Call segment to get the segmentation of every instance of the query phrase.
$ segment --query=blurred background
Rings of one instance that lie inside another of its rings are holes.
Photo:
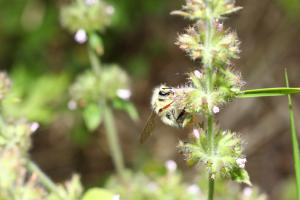
[[[67,4],[68,0],[14,0],[9,2],[0,0],[0,69],[8,72],[13,81],[13,91],[22,97],[22,102],[7,108],[7,112],[16,117],[25,117],[32,121],[39,121],[42,125],[34,135],[31,156],[48,175],[56,181],[62,181],[70,177],[73,172],[81,174],[83,183],[88,186],[103,183],[114,170],[103,128],[101,127],[92,133],[88,131],[78,113],[68,110],[68,89],[75,77],[90,66],[85,46],[75,43],[72,35],[63,29],[60,24],[59,12],[62,5]],[[127,167],[133,169],[164,162],[173,158],[188,178],[194,169],[188,168],[181,156],[176,151],[177,140],[185,138],[189,130],[177,130],[159,122],[151,139],[144,145],[138,144],[138,137],[150,112],[150,100],[153,88],[162,83],[172,86],[183,84],[186,78],[185,74],[199,66],[191,61],[174,43],[178,33],[188,26],[188,22],[179,17],[170,16],[170,12],[181,7],[184,1],[176,0],[107,0],[116,8],[112,24],[103,35],[105,51],[102,61],[106,63],[118,63],[131,75],[132,100],[136,106],[140,116],[139,122],[135,122],[122,112],[115,113],[122,149]],[[300,2],[296,0],[238,0],[237,4],[245,8],[226,20],[225,25],[238,33],[241,43],[241,59],[234,61],[236,70],[240,70],[247,84],[244,89],[280,86],[284,85],[284,68],[288,68],[291,86],[299,86],[300,62]],[[287,106],[287,98],[283,97],[254,99],[236,100],[222,108],[217,118],[223,128],[227,128],[240,133],[244,141],[248,160],[246,167],[254,184],[270,195],[270,199],[276,199],[279,190],[286,185],[293,176],[293,162],[289,128],[289,122]],[[296,122],[300,121],[300,96],[294,96]]]

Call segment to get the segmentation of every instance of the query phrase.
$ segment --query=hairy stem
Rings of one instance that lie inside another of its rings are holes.
[[[39,178],[39,179],[44,186],[50,191],[57,195],[58,198],[59,196],[59,199],[63,200],[67,199],[64,194],[61,193],[55,184],[40,168],[32,161],[28,160],[27,165],[28,170],[32,173],[36,174]]]
[[[209,97],[211,92],[213,91],[213,82],[212,78],[213,72],[212,57],[211,42],[212,44],[213,30],[214,32],[213,25],[214,20],[212,14],[212,12],[210,6],[210,4],[207,0],[206,19],[206,25],[205,42],[204,44],[205,48],[205,52],[203,56],[203,61],[204,67],[206,71],[207,76],[206,89]],[[212,106],[210,102],[210,99],[208,99],[208,108],[209,110],[207,118],[207,133],[209,144],[210,155],[214,155],[214,139],[213,135],[214,129],[213,131],[214,117],[212,111]],[[208,183],[209,187],[208,196],[208,200],[213,200],[214,192],[214,181],[212,173],[210,172],[208,176]]]
[[[113,161],[117,171],[118,175],[124,180],[124,173],[125,169],[124,164],[122,153],[120,148],[120,144],[118,140],[117,131],[115,127],[115,121],[111,110],[108,106],[104,106],[104,123],[109,144],[110,151],[112,155]]]

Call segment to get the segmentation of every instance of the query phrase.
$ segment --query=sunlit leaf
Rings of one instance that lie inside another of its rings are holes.
[[[98,188],[91,188],[93,189],[89,189],[84,195],[82,199],[83,200],[112,200],[114,195],[114,194],[107,190]]]
[[[132,120],[136,121],[140,118],[139,117],[138,113],[135,107],[131,102],[127,101],[126,101],[118,98],[113,101],[113,106],[116,110],[117,109],[124,111],[130,116]]]
[[[84,108],[83,112],[83,116],[85,123],[87,127],[90,131],[94,131],[100,124],[102,120],[102,109],[96,104],[92,104],[94,103],[87,105],[88,106]]]
[[[231,178],[232,180],[237,182],[240,183],[244,183],[250,185],[252,185],[250,181],[250,179],[248,173],[245,169],[239,168],[235,168],[231,170],[230,175],[231,173]]]

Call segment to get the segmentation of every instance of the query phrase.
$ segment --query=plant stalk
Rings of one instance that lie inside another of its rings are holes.
[[[111,110],[109,106],[101,103],[100,102],[99,106],[104,109],[104,120],[105,132],[107,136],[110,150],[113,162],[117,172],[118,176],[123,180],[124,180],[124,175],[125,170],[122,152],[120,147],[120,143],[119,142],[114,118]],[[90,47],[89,46],[88,52],[91,65],[93,70],[98,77],[100,76],[101,72],[101,64],[99,59],[95,51]]]
[[[104,106],[104,125],[106,130],[105,130],[108,140],[110,151],[111,152],[113,161],[116,168],[116,170],[120,178],[124,180],[125,176],[125,170],[123,158],[121,150],[120,145],[117,134],[116,126],[115,125],[115,121],[111,110],[108,105]]]
[[[59,199],[63,200],[67,199],[64,194],[61,193],[53,181],[37,166],[33,161],[29,160],[27,162],[27,167],[30,172],[36,174],[39,178],[39,179],[44,186],[50,191],[57,195],[58,198],[59,196]]]
[[[209,187],[208,200],[213,200],[214,194],[214,179],[210,178],[209,179]]]
[[[207,76],[206,89],[209,97],[211,92],[213,91],[213,79],[212,81],[213,73],[212,54],[211,50],[211,46],[213,34],[213,25],[214,19],[211,13],[212,13],[209,0],[205,3],[207,4],[206,15],[206,26],[205,43],[204,45],[206,50],[203,56],[203,61],[204,67],[206,71]],[[209,99],[208,100],[208,110],[209,108],[207,119],[207,135],[209,143],[210,156],[214,155],[214,138],[213,134],[214,130],[213,131],[214,117],[212,111],[212,106]],[[214,178],[212,173],[210,172],[208,175],[208,186],[209,184],[208,193],[208,200],[213,200],[214,194]]]
[[[88,50],[89,57],[91,65],[93,70],[96,74],[98,76],[100,75],[101,71],[101,64],[99,59],[95,51],[90,47]]]
[[[300,161],[299,148],[297,135],[295,123],[294,114],[293,108],[291,95],[289,93],[288,98],[288,103],[290,119],[291,133],[292,144],[293,150],[294,169],[295,170],[296,182],[297,200],[300,200]],[[288,77],[287,70],[285,70],[285,77],[286,85],[289,89],[289,82]]]

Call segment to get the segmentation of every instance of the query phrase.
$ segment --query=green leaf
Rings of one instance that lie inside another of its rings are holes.
[[[92,32],[94,33],[89,34],[89,41],[90,45],[95,52],[97,52],[98,55],[103,55],[104,53],[103,43],[101,38],[96,32]]]
[[[114,194],[107,190],[98,188],[92,188],[88,190],[83,196],[82,200],[112,200],[114,195]]]
[[[139,117],[138,113],[135,107],[131,102],[122,100],[123,99],[117,98],[116,99],[115,98],[113,102],[113,106],[116,110],[117,109],[124,111],[129,115],[132,120],[136,121],[140,118]]]
[[[83,111],[83,116],[85,123],[87,127],[90,131],[93,131],[98,127],[102,120],[102,111],[98,105],[93,103],[91,104],[89,104]]]
[[[290,119],[291,133],[293,152],[294,164],[296,180],[297,194],[297,199],[300,200],[300,158],[298,141],[296,129],[295,124],[294,113],[293,108],[291,95],[288,95],[288,104]],[[287,70],[285,70],[285,76],[286,86],[289,87],[289,82],[288,77]]]
[[[236,167],[237,168],[233,168],[230,173],[231,177],[232,180],[237,182],[240,183],[244,183],[249,185],[250,186],[252,185],[250,181],[250,179],[247,171],[244,169]]]
[[[300,88],[291,88],[287,87],[289,88],[265,88],[249,90],[241,91],[241,93],[236,96],[239,98],[248,98],[265,97],[278,96],[282,96],[290,94],[300,93]]]

